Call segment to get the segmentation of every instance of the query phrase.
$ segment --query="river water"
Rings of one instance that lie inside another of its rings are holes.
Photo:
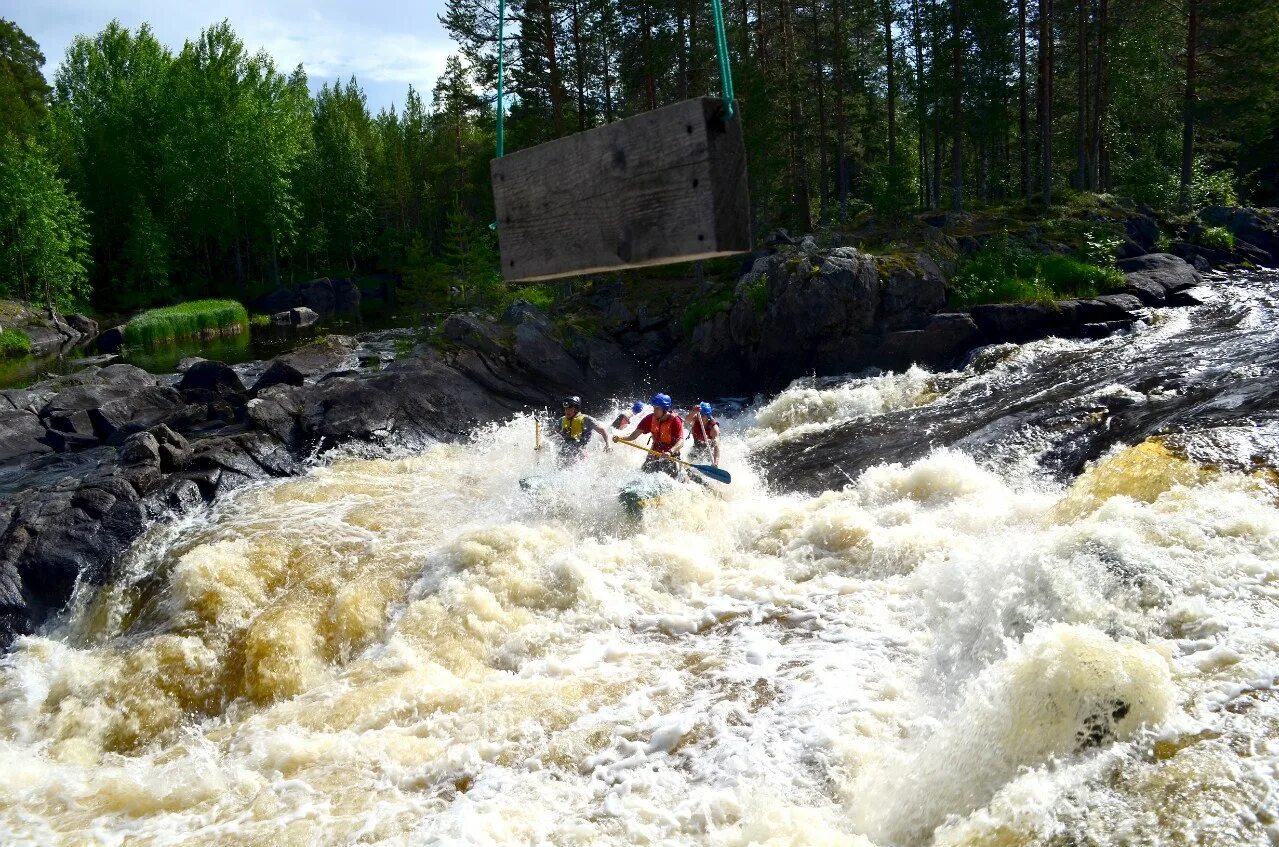
[[[1276,351],[1279,281],[1259,276],[1218,283],[1207,306],[1156,313],[1149,328],[1102,342],[1045,341],[982,357],[965,373],[934,376],[921,371],[792,388],[728,422],[724,461],[735,481],[714,491],[682,487],[630,518],[613,496],[642,458],[631,450],[601,453],[557,477],[554,491],[521,492],[519,478],[545,469],[526,417],[475,433],[473,442],[396,459],[339,458],[299,479],[249,487],[210,511],[155,530],[132,550],[122,584],[76,595],[72,611],[41,635],[23,640],[0,667],[0,841],[6,844],[149,845],[478,844],[945,845],[1276,844],[1279,833],[1279,499],[1265,450],[1270,426],[1241,414],[1229,427],[1112,447],[1077,478],[1043,471],[1041,443],[1011,436],[995,451],[936,444],[911,462],[872,464],[838,489],[803,494],[770,489],[752,462],[816,433],[936,404],[998,371],[1007,387],[1066,349],[1110,356],[1206,343]],[[1226,321],[1232,333],[1201,332]]]

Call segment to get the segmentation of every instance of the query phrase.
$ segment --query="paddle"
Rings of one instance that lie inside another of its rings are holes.
[[[625,444],[632,447],[694,469],[708,477],[727,484],[732,482],[731,474],[727,471],[712,465],[690,463],[672,455],[659,452],[631,441],[619,440],[615,443]]]

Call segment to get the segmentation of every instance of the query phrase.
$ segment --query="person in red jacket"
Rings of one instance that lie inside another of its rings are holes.
[[[718,422],[713,416],[713,408],[709,402],[702,402],[691,409],[686,426],[693,439],[693,447],[688,460],[697,463],[709,463],[718,468],[720,461],[720,447],[719,443],[720,427]]]
[[[678,456],[685,439],[684,425],[680,417],[672,412],[672,401],[669,395],[659,393],[652,398],[653,412],[641,419],[634,431],[624,436],[614,436],[612,440],[634,442],[640,435],[647,434],[651,436],[651,449],[662,455],[649,454],[640,470],[647,472],[661,472],[677,478],[682,475],[681,465],[665,457]]]

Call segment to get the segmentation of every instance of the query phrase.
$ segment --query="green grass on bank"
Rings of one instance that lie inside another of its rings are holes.
[[[130,346],[149,347],[162,344],[170,344],[180,339],[248,330],[249,318],[245,309],[239,302],[231,300],[199,300],[147,311],[131,319],[125,327],[125,343]]]
[[[1068,255],[1035,253],[1005,236],[996,236],[969,259],[962,263],[950,286],[950,305],[965,306],[988,303],[1029,302],[1045,302],[1068,298],[1089,297],[1121,288],[1125,277],[1115,268],[1096,265]]]
[[[10,328],[0,329],[0,357],[14,357],[28,354],[31,350],[31,342],[29,336],[20,329]]]

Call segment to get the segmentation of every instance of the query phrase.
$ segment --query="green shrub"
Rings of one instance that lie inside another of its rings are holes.
[[[271,317],[264,314],[253,314],[249,320],[250,325],[255,328],[265,328],[271,326]]]
[[[12,328],[0,329],[0,357],[14,357],[28,354],[31,350],[31,342],[29,337],[23,330]]]
[[[715,314],[731,305],[734,293],[732,288],[726,288],[690,302],[681,317],[681,324],[685,331],[691,330]]]
[[[245,309],[239,302],[231,300],[200,300],[148,311],[131,319],[125,326],[125,343],[130,346],[150,347],[159,344],[169,344],[181,339],[226,332],[245,331],[249,325],[249,318]]]
[[[495,313],[500,315],[516,301],[523,300],[543,311],[549,311],[554,304],[555,298],[554,293],[547,288],[535,285],[530,285],[515,289],[507,289],[496,303]]]
[[[973,305],[984,303],[1041,301],[1047,302],[1066,297],[1092,297],[1103,291],[1115,289],[1123,285],[1123,275],[1113,267],[1104,267],[1070,256],[1058,254],[1040,255],[1013,241],[1005,233],[993,238],[979,251],[961,265],[950,286],[950,296],[953,305]]]
[[[1209,227],[1199,234],[1198,241],[1201,245],[1218,250],[1229,252],[1235,249],[1235,235],[1223,227]]]
[[[767,274],[761,274],[758,278],[749,283],[745,288],[746,299],[751,303],[756,313],[761,314],[766,310],[768,299],[768,288],[769,280]],[[814,271],[820,271],[816,267]]]

